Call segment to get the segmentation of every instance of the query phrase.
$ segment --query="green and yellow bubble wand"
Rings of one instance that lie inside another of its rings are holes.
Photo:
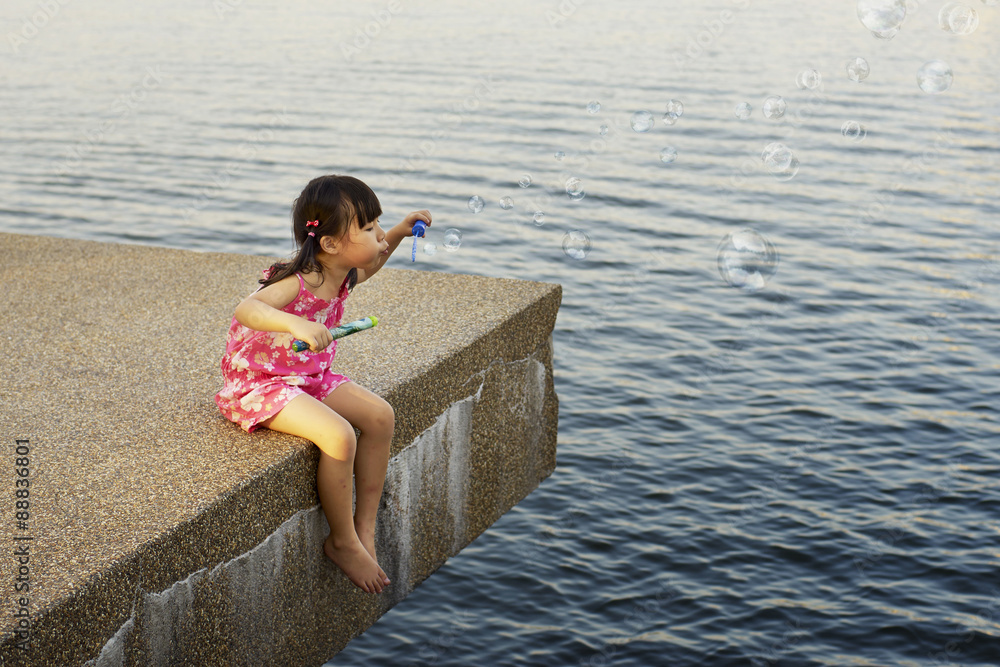
[[[379,323],[375,316],[369,316],[364,318],[350,322],[329,330],[333,340],[336,340],[357,332],[373,328]],[[310,347],[305,341],[299,340],[294,340],[291,347],[296,352],[301,352],[306,350]]]

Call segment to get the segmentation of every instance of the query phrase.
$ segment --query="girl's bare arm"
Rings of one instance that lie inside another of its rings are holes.
[[[292,302],[299,290],[299,284],[296,276],[289,276],[254,293],[243,300],[237,307],[234,314],[237,321],[244,326],[258,331],[285,332],[307,342],[312,350],[317,351],[325,348],[332,340],[328,329],[322,324],[280,310]]]

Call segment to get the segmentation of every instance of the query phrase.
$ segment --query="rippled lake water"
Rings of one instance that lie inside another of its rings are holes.
[[[4,2],[0,10],[5,45],[0,70],[0,231],[253,254],[283,254],[290,249],[288,208],[307,180],[323,172],[350,173],[373,185],[391,222],[416,209],[431,209],[438,252],[411,265],[405,244],[389,266],[559,282],[565,291],[553,341],[560,410],[558,469],[536,491],[335,658],[331,665],[1000,665],[1000,576],[997,569],[1000,250],[1000,7],[969,0],[981,23],[971,36],[950,35],[937,26],[941,2],[912,2],[901,32],[890,41],[873,38],[850,1],[718,0],[702,3],[576,0],[488,3],[387,1],[322,3],[239,0]],[[774,245],[780,258],[776,274],[756,293],[732,288],[719,276],[716,247],[728,233],[752,227]],[[773,141],[787,145],[801,165],[795,177],[782,181],[764,169],[760,152]],[[950,90],[934,96],[917,87],[917,71],[929,60],[944,60],[955,73]],[[563,240],[573,229],[587,233],[592,247],[582,260],[563,253]],[[861,84],[847,79],[845,64],[862,55],[872,72]],[[787,101],[783,119],[764,119],[761,104],[773,94]],[[817,90],[798,89],[795,76],[815,68],[823,78]],[[636,134],[629,120],[640,109],[653,113],[653,129]],[[682,100],[685,114],[671,127],[661,119],[670,99]],[[440,250],[448,226],[464,232],[458,252]],[[840,134],[847,120],[865,125],[867,136],[857,143]],[[574,176],[587,194],[575,202],[563,190]],[[466,206],[473,194],[487,202],[477,215]],[[744,100],[753,109],[742,122],[733,111]],[[659,157],[670,146],[678,157],[667,165]]]

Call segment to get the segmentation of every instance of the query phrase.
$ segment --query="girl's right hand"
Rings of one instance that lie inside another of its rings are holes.
[[[290,327],[289,333],[293,335],[296,339],[301,340],[307,343],[311,351],[316,352],[323,350],[332,343],[332,336],[329,330],[323,324],[301,318],[298,318],[300,322],[296,322],[294,326]]]

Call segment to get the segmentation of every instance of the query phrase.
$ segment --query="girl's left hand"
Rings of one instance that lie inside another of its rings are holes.
[[[426,210],[421,210],[410,213],[403,219],[402,224],[406,226],[408,236],[413,236],[413,226],[416,221],[421,220],[427,224],[428,228],[432,224],[430,211]]]

